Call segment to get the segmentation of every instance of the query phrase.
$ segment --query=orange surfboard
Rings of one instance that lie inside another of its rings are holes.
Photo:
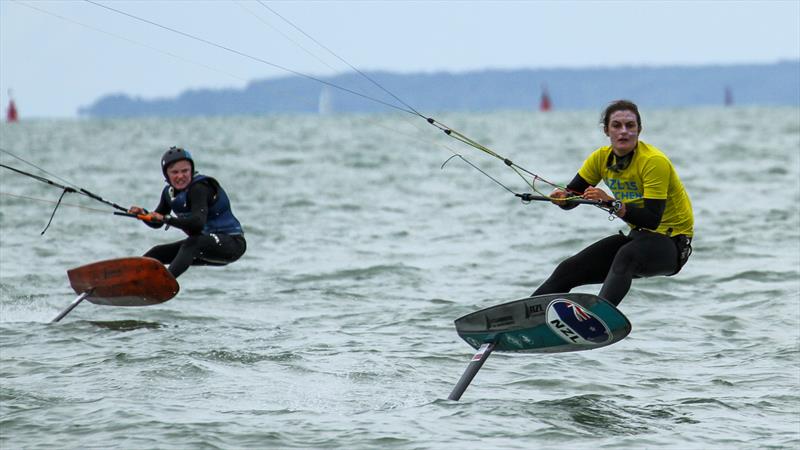
[[[158,304],[170,300],[179,292],[179,284],[162,263],[153,258],[141,257],[128,257],[96,262],[68,270],[67,274],[72,288],[78,294],[89,293],[86,299],[94,304],[118,306],[145,306]]]

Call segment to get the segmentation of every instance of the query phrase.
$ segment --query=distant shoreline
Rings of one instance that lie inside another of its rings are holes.
[[[613,99],[632,98],[645,108],[687,107],[725,105],[800,106],[800,60],[787,60],[769,64],[734,64],[612,67],[606,68],[487,70],[456,73],[442,72],[404,74],[387,72],[367,72],[368,76],[419,111],[438,112],[519,110],[537,110],[544,88],[552,100],[553,110],[595,109]],[[319,114],[388,112],[393,109],[375,101],[299,76],[253,80],[243,89],[190,89],[172,98],[145,99],[121,94],[106,95],[79,109],[78,114],[83,117],[179,117],[278,114],[290,113]],[[330,84],[357,92],[406,110],[404,106],[357,73],[347,73],[320,79]]]

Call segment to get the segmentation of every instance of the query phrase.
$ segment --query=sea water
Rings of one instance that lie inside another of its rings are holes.
[[[76,194],[66,194],[45,235],[41,235],[61,190],[2,168],[0,182],[0,448],[237,448],[434,449],[473,448],[799,448],[800,436],[800,109],[734,108],[644,111],[642,140],[661,148],[671,159],[692,199],[695,217],[694,254],[678,276],[636,280],[620,307],[634,325],[631,335],[619,343],[592,351],[556,354],[492,354],[459,403],[445,400],[475,351],[456,335],[452,320],[475,310],[528,296],[550,273],[558,262],[596,240],[627,227],[602,210],[585,205],[567,212],[544,202],[525,204],[458,158],[442,163],[457,152],[518,193],[527,184],[498,160],[449,138],[418,118],[399,115],[293,116],[114,120],[43,120],[0,125],[0,148],[48,171],[48,175],[3,152],[2,163],[80,187],[118,204],[155,207],[163,184],[158,158],[172,144],[192,150],[198,171],[216,177],[229,193],[235,214],[244,225],[249,249],[242,259],[226,267],[193,267],[181,277],[178,297],[158,306],[128,309],[83,303],[58,324],[47,323],[74,298],[65,270],[95,261],[142,254],[153,245],[181,239],[180,230],[153,230],[132,219],[113,215],[111,207]],[[548,180],[566,184],[592,150],[607,143],[595,111],[538,113],[515,112],[446,114],[436,118]],[[600,286],[585,286],[576,291],[597,293]]]

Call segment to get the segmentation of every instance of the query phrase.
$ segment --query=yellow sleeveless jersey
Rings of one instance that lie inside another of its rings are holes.
[[[594,151],[586,160],[578,173],[583,179],[592,185],[597,185],[601,179],[612,192],[615,198],[629,205],[642,207],[645,199],[666,199],[666,204],[661,221],[655,232],[673,236],[682,234],[693,237],[693,214],[690,200],[676,171],[669,159],[658,148],[639,141],[630,165],[622,171],[613,171],[607,167],[612,150],[611,146],[604,146]]]

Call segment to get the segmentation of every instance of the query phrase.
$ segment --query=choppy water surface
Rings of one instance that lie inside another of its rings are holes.
[[[798,448],[800,442],[800,110],[731,108],[645,111],[643,139],[663,149],[673,160],[694,202],[696,224],[695,254],[678,277],[637,280],[621,307],[633,324],[632,334],[620,343],[594,351],[548,355],[493,354],[459,403],[445,400],[474,351],[456,335],[451,321],[467,312],[527,296],[563,258],[624,226],[589,206],[566,212],[545,203],[525,205],[458,159],[439,169],[454,148],[517,190],[523,183],[500,162],[451,140],[428,125],[397,116],[293,117],[94,121],[42,121],[0,126],[1,146],[63,178],[117,203],[155,206],[162,183],[158,163],[163,150],[174,143],[192,149],[200,170],[222,181],[247,232],[248,252],[242,260],[225,268],[193,268],[180,278],[181,294],[161,306],[116,309],[84,303],[57,325],[46,323],[73,299],[65,271],[96,260],[143,254],[150,246],[182,237],[178,230],[154,231],[89,199],[69,194],[63,202],[104,211],[62,206],[45,236],[39,236],[54,205],[20,197],[57,200],[59,190],[4,170],[0,174],[0,445],[4,448],[443,448]],[[439,119],[549,179],[568,182],[589,152],[605,142],[594,112],[557,112],[545,115],[517,113],[446,115]],[[4,154],[2,163],[32,169]]]

